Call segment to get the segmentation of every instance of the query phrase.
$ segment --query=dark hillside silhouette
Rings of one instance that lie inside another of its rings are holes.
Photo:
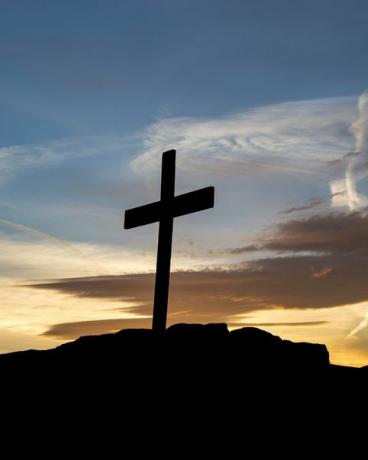
[[[148,329],[126,329],[116,333],[97,336],[86,336],[46,351],[37,351],[33,350],[0,355],[0,372],[4,380],[31,376],[41,380],[47,376],[54,375],[76,381],[86,379],[91,382],[98,376],[108,381],[119,381],[123,387],[140,385],[144,382],[160,382],[164,387],[166,380],[175,380],[179,388],[194,382],[209,382],[212,388],[216,387],[220,388],[223,382],[232,386],[246,386],[266,378],[269,382],[291,376],[312,377],[316,379],[333,378],[341,376],[352,378],[365,375],[365,370],[331,365],[327,348],[322,344],[296,343],[282,339],[262,330],[250,327],[229,331],[224,323],[204,325],[196,324],[176,324],[164,331],[158,332]]]

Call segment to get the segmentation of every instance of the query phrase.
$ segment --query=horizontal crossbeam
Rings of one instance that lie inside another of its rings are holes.
[[[128,229],[149,224],[163,220],[166,217],[178,217],[214,207],[214,187],[207,187],[198,190],[177,196],[170,200],[164,201],[159,201],[142,206],[130,209],[125,211],[124,228]]]

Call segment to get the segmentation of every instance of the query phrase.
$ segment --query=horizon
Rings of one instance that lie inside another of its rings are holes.
[[[160,200],[161,153],[174,148],[177,152],[176,195],[209,186],[216,187],[215,209],[175,219],[168,324],[183,322],[226,322],[231,327],[256,326],[288,340],[326,343],[333,363],[358,366],[368,364],[368,205],[368,60],[365,47],[368,37],[365,21],[368,5],[362,0],[197,1],[127,0],[57,2],[16,0],[3,2],[0,7],[1,42],[0,53],[4,65],[0,77],[0,293],[0,354],[29,348],[46,349],[83,335],[117,331],[126,327],[151,327],[154,275],[156,265],[157,223],[125,232],[122,219],[124,210]]]

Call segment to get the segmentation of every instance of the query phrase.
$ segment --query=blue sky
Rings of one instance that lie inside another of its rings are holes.
[[[177,193],[209,185],[216,186],[216,209],[177,220],[175,225],[174,270],[233,267],[267,255],[278,256],[267,241],[286,231],[289,219],[301,221],[335,212],[342,216],[363,212],[367,204],[368,113],[367,2],[358,0],[165,1],[161,0],[107,1],[1,1],[0,5],[0,240],[2,248],[0,259],[4,303],[0,317],[1,350],[17,349],[26,345],[48,347],[51,339],[41,335],[55,324],[116,319],[116,308],[122,297],[102,301],[56,290],[51,294],[23,284],[52,279],[152,272],[157,234],[155,226],[124,232],[122,226],[123,209],[158,199],[160,158],[163,149],[178,149]],[[341,336],[346,335],[364,320],[368,305],[358,306],[356,297],[347,305],[336,305],[335,321],[350,308]],[[339,361],[346,361],[354,347],[348,344],[341,348],[331,330],[339,330],[332,321],[330,329],[314,328],[312,336],[322,341],[330,340]],[[301,330],[271,329],[290,337],[308,339],[312,329]],[[284,315],[284,305],[273,305],[258,314],[267,323],[267,315]],[[333,272],[328,263],[319,270],[311,269],[318,279]],[[319,302],[317,324],[325,320]],[[239,250],[254,245],[263,252]],[[331,304],[324,313],[331,320]],[[309,310],[297,314],[314,316]],[[303,321],[292,311],[294,321]],[[368,357],[363,350],[358,361]],[[121,314],[126,319],[131,312]]]
[[[0,21],[2,68],[1,77],[1,135],[3,145],[40,141],[78,134],[114,133],[129,135],[141,129],[159,116],[211,116],[240,111],[246,108],[284,101],[355,95],[360,94],[366,87],[367,62],[365,45],[368,33],[365,20],[368,8],[365,1],[232,1],[102,1],[18,1],[2,1]]]

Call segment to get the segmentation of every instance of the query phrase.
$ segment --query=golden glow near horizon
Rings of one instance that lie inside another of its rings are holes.
[[[35,283],[69,278],[88,277],[141,273],[155,270],[155,254],[145,252],[133,253],[115,246],[83,244],[53,241],[14,240],[2,234],[0,241],[0,265],[6,273],[0,277],[0,296],[2,300],[0,310],[0,353],[15,351],[33,347],[38,349],[49,348],[68,340],[64,338],[46,336],[42,335],[55,324],[123,319],[144,318],[145,316],[124,312],[124,308],[134,306],[136,302],[117,299],[82,297],[55,291],[47,291],[29,286]],[[178,256],[174,265],[187,270],[191,265],[188,258]],[[198,258],[197,263],[206,261]]]
[[[1,279],[0,293],[2,300],[2,313],[0,321],[0,329],[1,333],[0,348],[1,353],[20,350],[26,348],[33,348],[40,349],[52,347],[69,340],[65,338],[42,336],[53,324],[105,320],[118,318],[123,319],[136,318],[136,315],[122,312],[124,306],[129,307],[130,303],[117,300],[82,298],[67,294],[20,286],[9,280]],[[268,331],[285,339],[301,342],[313,342],[326,344],[330,353],[331,363],[358,366],[368,364],[368,351],[358,345],[356,337],[348,335],[351,331],[363,318],[364,312],[368,313],[368,303],[363,304],[323,309],[293,310],[273,310],[257,311],[232,320],[230,329],[251,325]],[[305,322],[310,324],[301,325]],[[296,326],[291,325],[296,322]],[[112,330],[108,328],[106,332]]]
[[[17,273],[35,274],[31,282],[30,277],[4,276],[0,278],[0,295],[2,300],[0,320],[0,352],[7,352],[30,348],[50,348],[70,339],[60,337],[42,335],[55,324],[138,318],[131,312],[124,312],[124,307],[131,307],[134,301],[74,295],[70,293],[39,289],[26,285],[46,279],[45,274],[52,273],[54,279],[75,278],[79,276],[101,276],[101,272],[112,275],[141,272],[143,267],[151,266],[154,270],[154,256],[145,254],[135,255],[110,247],[77,246],[77,251],[67,251],[49,243],[13,241],[3,238],[1,243],[3,250],[0,257],[1,262],[18,260],[19,266]],[[368,301],[357,304],[330,308],[304,309],[278,308],[252,311],[248,314],[236,316],[229,319],[232,328],[253,325],[289,340],[325,343],[329,350],[332,363],[359,366],[368,363],[368,352],[360,344],[356,336],[349,335],[364,319],[368,312]],[[178,257],[175,265],[182,269],[192,265],[189,260]],[[88,261],[96,260],[96,264],[90,264],[87,270],[85,262],[87,256]],[[57,266],[52,262],[57,258],[58,262]],[[232,301],[241,301],[239,297]],[[106,332],[112,329],[108,325]],[[172,320],[176,319],[173,312]]]
[[[329,350],[331,363],[338,364],[356,366],[368,365],[368,348],[358,344],[358,338],[350,335],[351,331],[363,320],[368,312],[368,301],[359,304],[328,308],[299,310],[288,309],[259,311],[239,318],[239,324],[232,326],[237,327],[250,323],[268,331],[282,338],[298,342],[312,342],[325,344]],[[300,323],[310,323],[304,325]]]

